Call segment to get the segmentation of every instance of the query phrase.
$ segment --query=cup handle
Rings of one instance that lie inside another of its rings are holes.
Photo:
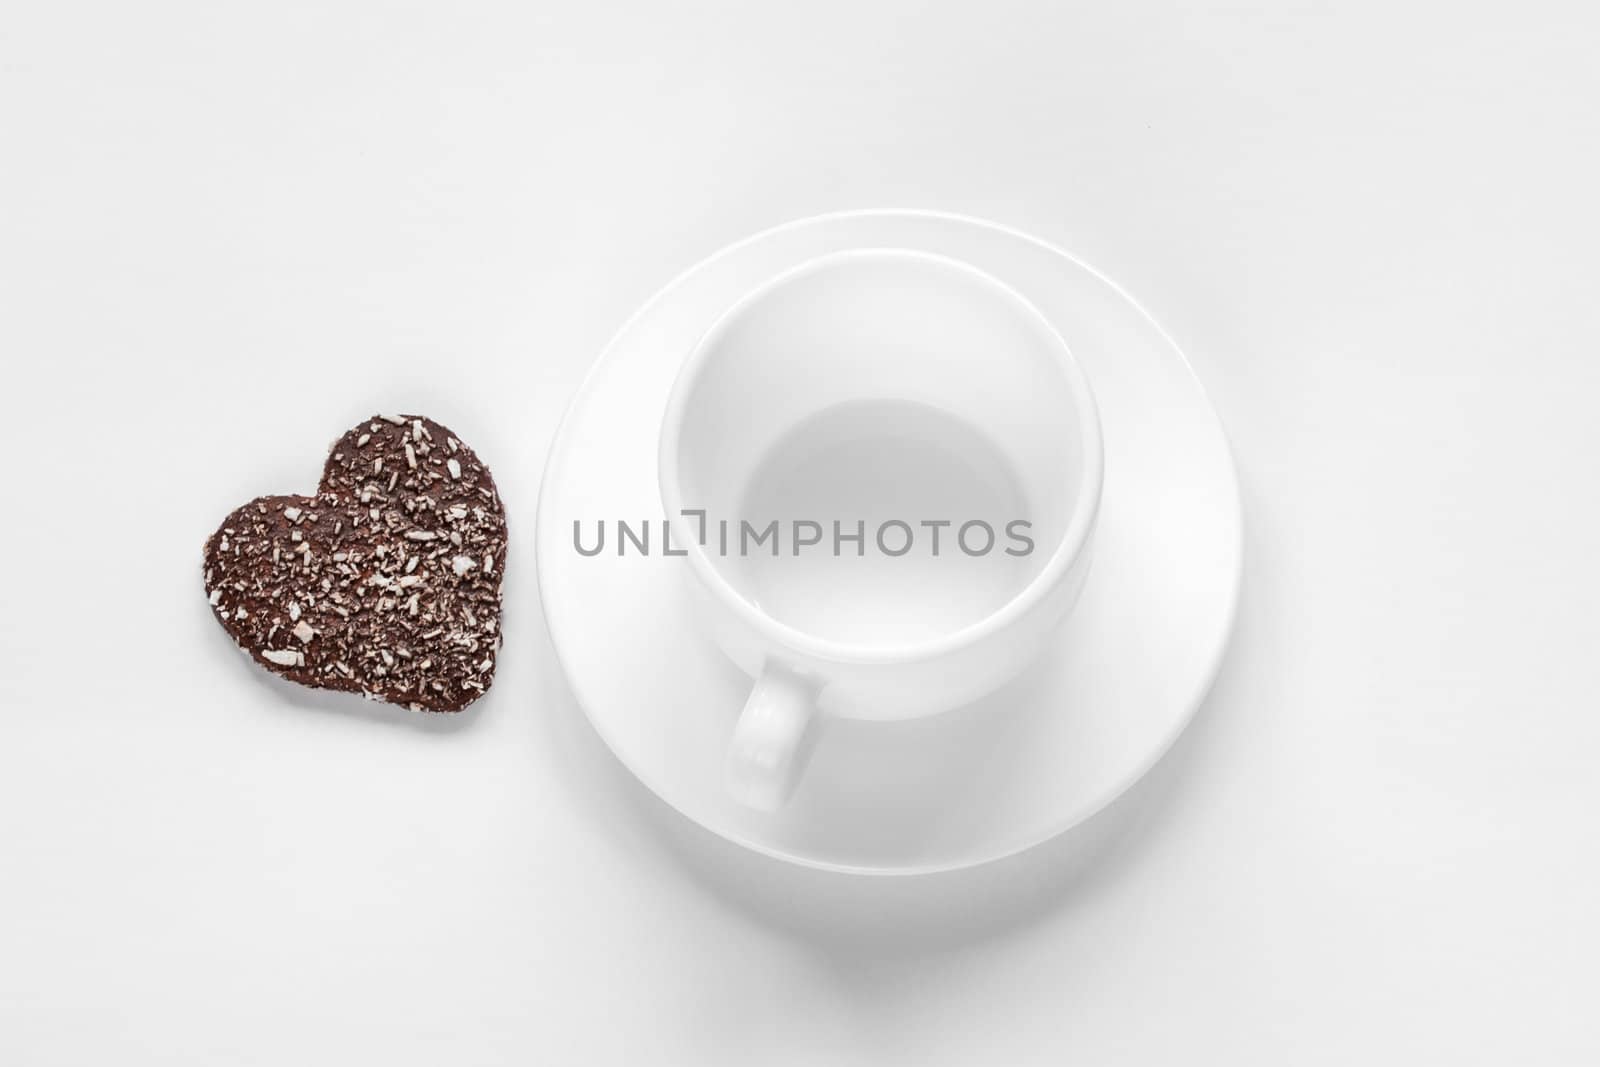
[[[774,812],[786,803],[805,765],[812,729],[816,719],[816,694],[813,686],[786,668],[768,665],[754,686],[736,726],[726,764],[726,782],[731,795],[743,805],[764,812]]]

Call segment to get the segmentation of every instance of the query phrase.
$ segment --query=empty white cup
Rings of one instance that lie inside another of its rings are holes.
[[[900,249],[864,249],[823,256],[769,281],[726,312],[689,354],[667,404],[660,443],[659,479],[672,542],[686,557],[701,621],[715,641],[756,682],[731,738],[727,782],[737,800],[764,811],[780,807],[796,784],[819,724],[832,716],[892,721],[933,714],[973,701],[1013,677],[1035,657],[1074,603],[1084,581],[1103,474],[1100,430],[1089,384],[1052,325],[1018,293],[976,268],[944,257]]]

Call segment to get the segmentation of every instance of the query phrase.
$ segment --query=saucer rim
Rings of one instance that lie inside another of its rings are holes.
[[[971,869],[1013,857],[1054,839],[1097,816],[1145,777],[1166,755],[1191,724],[1213,688],[1236,627],[1243,577],[1243,523],[1241,494],[1233,446],[1209,394],[1183,350],[1157,318],[1124,287],[1092,265],[1050,241],[1002,223],[949,211],[908,208],[863,208],[821,213],[794,219],[754,232],[694,261],[658,288],[611,334],[573,392],[556,427],[541,473],[540,488],[535,510],[535,570],[549,643],[579,711],[601,741],[631,776],[678,815],[722,839],[756,853],[805,868],[841,874],[881,877],[910,877]],[[1205,658],[1205,668],[1184,710],[1150,753],[1096,801],[1048,824],[1043,830],[1012,846],[956,862],[887,866],[829,862],[778,848],[699,820],[671,800],[633,765],[601,724],[586,711],[573,683],[573,674],[557,640],[546,594],[545,555],[541,550],[546,509],[551,495],[551,471],[560,455],[570,422],[619,341],[694,274],[759,242],[808,226],[868,218],[922,219],[987,229],[1035,246],[1064,259],[1107,286],[1155,330],[1198,390],[1224,450],[1222,468],[1234,523],[1232,551],[1233,571],[1221,625]]]

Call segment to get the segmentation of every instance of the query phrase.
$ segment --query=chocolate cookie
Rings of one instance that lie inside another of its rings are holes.
[[[423,416],[375,416],[341,436],[333,445],[316,496],[263,496],[232,512],[204,545],[204,584],[217,617],[242,650],[269,670],[302,685],[354,692],[421,711],[458,712],[487,691],[493,680],[498,649],[507,531],[504,509],[488,469],[453,432]]]

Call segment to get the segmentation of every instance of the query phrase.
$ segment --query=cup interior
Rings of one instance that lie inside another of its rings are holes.
[[[1023,594],[1060,555],[1077,516],[1098,492],[1099,432],[1087,386],[1060,338],[1038,312],[1012,290],[967,264],[903,250],[863,250],[818,259],[771,282],[735,307],[708,333],[680,374],[663,433],[662,480],[669,521],[684,509],[704,510],[703,543],[686,538],[713,581],[779,627],[813,640],[867,649],[901,649],[947,638],[982,623]]]

